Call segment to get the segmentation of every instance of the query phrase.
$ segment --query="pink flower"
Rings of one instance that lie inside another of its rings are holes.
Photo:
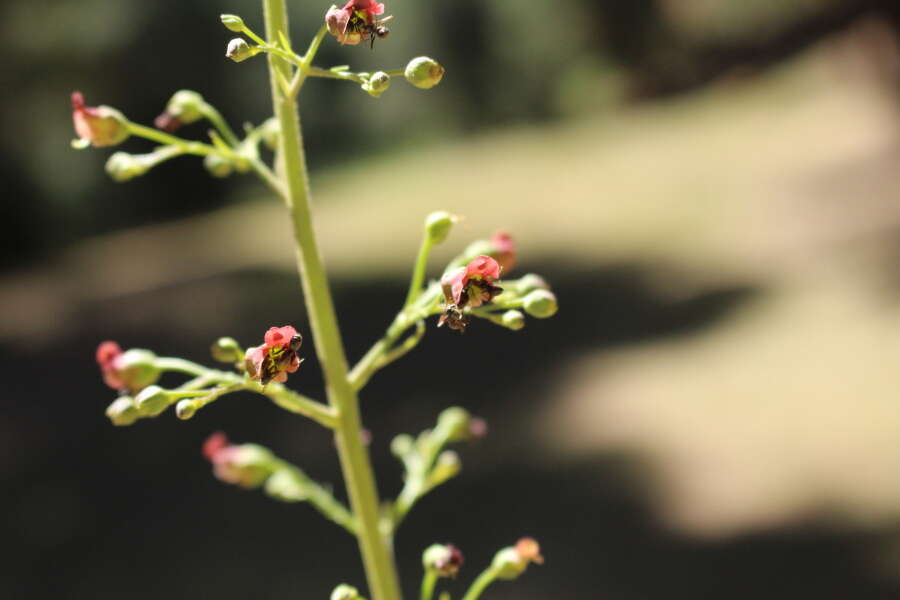
[[[461,312],[466,306],[474,308],[487,303],[502,292],[502,288],[495,286],[495,281],[500,278],[501,267],[495,259],[489,256],[482,255],[473,259],[464,267],[460,267],[447,273],[442,277],[441,282],[445,298],[446,310],[439,320],[438,327],[446,323],[452,329],[463,331],[468,323],[468,317]]]
[[[86,106],[83,95],[76,91],[71,96],[74,128],[80,139],[97,147],[118,145],[129,136],[125,118],[116,110],[106,106],[92,107]]]
[[[507,272],[513,268],[516,262],[516,244],[510,235],[503,231],[497,231],[491,239],[490,242],[494,250],[493,255],[501,266],[502,271]]]
[[[297,371],[302,361],[297,354],[303,339],[291,325],[281,327],[271,327],[264,336],[264,343],[260,346],[247,349],[245,356],[245,367],[251,379],[260,381],[264,385],[273,380],[279,383],[287,382],[288,374]]]
[[[98,347],[96,353],[96,359],[100,367],[102,376],[106,385],[116,390],[127,388],[119,373],[117,362],[123,354],[121,347],[115,341],[104,341]]]
[[[230,443],[226,435],[221,432],[216,432],[205,441],[202,447],[203,456],[212,463],[214,474],[221,481],[247,488],[259,487],[270,475],[270,470],[265,463],[271,458],[267,451],[257,446],[251,445],[235,445]]]
[[[329,33],[333,36],[342,44],[357,45],[364,39],[373,40],[373,36],[382,37],[387,36],[387,31],[376,17],[384,13],[384,4],[370,0],[350,0],[339,8],[334,6],[327,11],[325,20]]]

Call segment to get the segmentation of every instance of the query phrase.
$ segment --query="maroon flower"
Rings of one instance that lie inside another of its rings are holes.
[[[492,254],[499,264],[503,272],[507,272],[515,266],[517,253],[516,245],[512,237],[507,233],[503,231],[497,231],[490,240],[493,250]]]
[[[502,292],[502,288],[494,285],[495,281],[500,278],[501,267],[495,259],[489,256],[482,255],[475,258],[464,267],[460,267],[445,274],[441,280],[446,306],[445,312],[439,320],[438,327],[446,323],[453,330],[464,331],[469,321],[468,317],[461,312],[463,308],[470,307],[474,308],[487,303]]]
[[[371,0],[350,0],[341,7],[334,6],[326,12],[326,23],[329,33],[337,39],[341,44],[356,45],[365,40],[370,40],[374,42],[375,37],[384,38],[389,31],[380,24],[388,19],[377,19],[376,17],[384,13],[384,4]]]
[[[297,371],[302,361],[297,354],[304,338],[291,326],[269,328],[264,337],[264,344],[247,350],[245,356],[245,367],[251,379],[260,381],[264,385],[273,380],[280,383],[286,382],[289,374]]]
[[[129,135],[125,119],[118,111],[107,106],[91,107],[86,106],[82,93],[77,91],[71,94],[74,128],[79,137],[85,145],[89,143],[96,147],[117,145],[126,139]]]
[[[160,370],[155,364],[155,355],[147,350],[131,349],[124,353],[118,343],[111,341],[104,341],[97,348],[96,357],[104,382],[110,387],[118,391],[124,391],[135,393],[157,381],[160,375]]]
[[[106,385],[116,390],[127,388],[120,375],[117,365],[117,361],[123,354],[121,347],[115,341],[104,341],[98,347],[96,353],[96,359],[100,367],[103,379]]]

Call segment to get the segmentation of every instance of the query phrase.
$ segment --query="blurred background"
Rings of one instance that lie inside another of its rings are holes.
[[[415,353],[376,376],[362,400],[383,496],[398,492],[401,472],[387,451],[392,435],[428,428],[443,407],[458,403],[489,420],[490,436],[462,450],[463,475],[421,503],[398,536],[398,557],[410,595],[418,587],[420,551],[432,542],[453,542],[467,555],[457,595],[499,548],[526,534],[541,540],[548,562],[513,584],[496,584],[486,599],[900,598],[900,5],[894,0],[563,0],[523,5],[501,0],[393,3],[392,37],[369,48],[324,44],[318,63],[398,69],[412,56],[431,54],[448,68],[443,84],[426,93],[398,81],[379,101],[344,82],[314,81],[304,90],[303,111],[321,237],[351,360],[360,357],[400,306],[424,215],[441,208],[466,217],[433,259],[432,275],[467,242],[506,228],[520,241],[520,273],[539,272],[551,281],[561,301],[561,314],[514,334],[477,321],[465,336],[432,329]],[[290,229],[281,206],[249,177],[213,181],[191,157],[174,161],[131,183],[113,184],[102,171],[109,150],[73,151],[69,93],[80,88],[90,103],[116,106],[137,122],[151,123],[175,89],[197,89],[236,126],[269,116],[268,82],[261,58],[236,65],[222,56],[229,37],[217,14],[234,11],[262,30],[259,2],[240,0],[18,0],[0,7],[0,146],[2,271],[0,275],[0,538],[6,551],[0,572],[0,599],[325,598],[337,582],[364,583],[353,540],[303,505],[285,505],[214,481],[198,447],[213,430],[260,443],[343,490],[329,435],[255,396],[229,396],[186,423],[171,415],[115,429],[102,414],[114,395],[99,378],[93,352],[102,339],[209,363],[207,345],[222,334],[254,345],[268,326],[291,323],[308,334],[292,261]],[[293,2],[293,34],[299,47],[316,31],[328,3]],[[321,398],[323,384],[314,355],[291,385]],[[150,144],[129,139],[124,150],[145,152]],[[182,133],[202,138],[202,125]]]

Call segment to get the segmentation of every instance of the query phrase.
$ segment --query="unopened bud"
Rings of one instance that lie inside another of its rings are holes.
[[[518,331],[524,328],[526,323],[525,317],[523,313],[517,310],[509,310],[504,312],[501,318],[502,325],[513,331]]]
[[[398,458],[402,458],[410,454],[414,449],[414,441],[411,435],[405,434],[399,434],[393,438],[390,447],[391,452]]]
[[[545,290],[549,289],[549,286],[545,279],[538,275],[534,274],[527,274],[520,278],[517,283],[517,289],[520,294],[526,294],[531,291],[539,289]]]
[[[230,337],[221,337],[213,343],[210,349],[210,353],[215,360],[224,363],[235,363],[243,360],[244,352],[236,340]]]
[[[137,394],[134,400],[135,404],[142,414],[150,416],[156,416],[162,413],[169,405],[170,401],[170,397],[166,390],[156,385],[150,385]]]
[[[405,70],[405,77],[409,83],[421,89],[428,89],[433,87],[441,81],[445,71],[443,67],[431,58],[422,56],[424,57],[418,57],[409,62]]]
[[[178,419],[185,420],[191,419],[196,413],[198,409],[197,403],[191,399],[182,399],[176,404],[175,413]]]
[[[377,71],[362,84],[362,89],[372,96],[377,98],[389,88],[391,80],[391,77],[385,72]]]
[[[429,215],[425,221],[425,233],[427,237],[433,245],[439,244],[446,240],[453,226],[458,221],[457,217],[446,211],[437,211]]]
[[[197,121],[204,117],[204,110],[207,105],[202,96],[197,92],[190,90],[180,90],[173,95],[167,104],[165,111],[157,120],[163,119],[165,117],[176,120],[180,124],[189,124]],[[162,130],[166,127],[160,127]]]
[[[108,106],[89,107],[85,105],[84,96],[79,92],[73,92],[71,96],[73,115],[73,124],[79,139],[72,142],[75,148],[83,148],[89,145],[100,147],[117,145],[129,137],[128,122],[122,113],[115,109]]]
[[[308,496],[307,490],[295,476],[286,468],[282,468],[275,471],[266,481],[264,489],[267,494],[276,499],[287,502],[298,502],[306,500]]]
[[[237,15],[229,14],[222,14],[220,17],[222,24],[231,31],[240,33],[245,27],[243,19]]]
[[[106,163],[105,169],[108,175],[116,182],[125,182],[146,173],[153,166],[138,156],[123,152],[116,152],[109,157]]]
[[[329,600],[363,600],[357,589],[345,584],[341,584],[333,590]]]
[[[461,462],[457,453],[451,450],[446,450],[439,455],[435,464],[428,478],[429,485],[433,487],[445,482],[458,474],[461,469]]]
[[[536,318],[549,318],[556,314],[558,310],[558,305],[556,297],[553,293],[547,290],[539,290],[531,291],[523,300],[523,307],[528,314]]]
[[[425,550],[423,554],[423,566],[426,572],[432,572],[436,574],[440,577],[455,577],[458,573],[464,561],[463,553],[456,547],[451,544],[444,545],[440,544],[434,544]]]
[[[217,154],[207,154],[203,161],[204,167],[211,175],[217,178],[225,178],[232,174],[234,167],[231,161]]]
[[[543,564],[544,560],[540,553],[540,548],[537,542],[531,538],[521,538],[515,546],[502,549],[495,556],[492,562],[492,568],[496,574],[497,578],[509,580],[515,579],[525,572],[530,563]]]
[[[264,143],[269,150],[275,150],[278,146],[280,135],[280,123],[277,118],[271,117],[261,125],[261,136]]]
[[[437,426],[441,431],[445,432],[446,438],[450,442],[468,439],[469,435],[469,425],[472,418],[471,414],[463,408],[459,407],[450,407],[441,412],[438,418]]]
[[[250,46],[243,38],[235,38],[228,43],[225,56],[235,62],[241,62],[254,56],[259,52],[259,50]]]
[[[121,355],[116,362],[117,375],[129,390],[139,390],[156,382],[161,375],[161,371],[155,364],[156,356],[152,351],[141,349],[130,349]]]
[[[127,426],[132,424],[138,420],[141,416],[139,411],[134,405],[133,399],[128,396],[121,396],[111,403],[106,410],[106,415],[115,426]]]

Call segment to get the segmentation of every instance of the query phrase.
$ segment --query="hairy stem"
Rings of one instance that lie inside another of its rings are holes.
[[[378,530],[378,496],[369,458],[361,438],[361,424],[357,395],[349,381],[346,360],[327,280],[320,256],[312,223],[308,185],[309,180],[305,162],[297,104],[293,95],[285,97],[278,80],[291,77],[290,62],[270,53],[268,59],[275,116],[281,124],[280,152],[283,160],[287,206],[291,212],[295,237],[297,260],[309,318],[319,358],[324,370],[329,401],[337,413],[336,440],[351,506],[358,523],[357,534],[372,600],[400,600],[401,592],[391,547]],[[280,33],[289,36],[285,0],[263,0],[267,39],[278,39]]]

